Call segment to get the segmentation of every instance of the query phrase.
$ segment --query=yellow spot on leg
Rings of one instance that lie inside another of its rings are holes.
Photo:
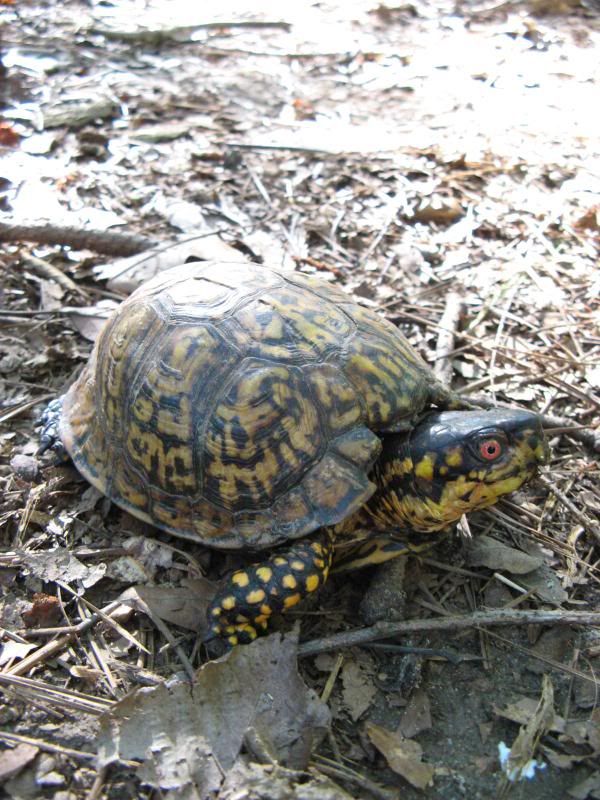
[[[301,597],[300,593],[296,593],[284,599],[284,608],[289,608],[297,604],[301,601]]]
[[[296,578],[292,575],[285,575],[282,580],[282,586],[287,589],[295,589],[297,586],[297,582]]]
[[[256,573],[257,577],[261,582],[266,583],[270,581],[272,577],[273,573],[271,568],[265,566],[257,568]]]
[[[226,611],[232,610],[236,606],[236,601],[235,596],[231,595],[225,597],[221,602],[221,608]]]

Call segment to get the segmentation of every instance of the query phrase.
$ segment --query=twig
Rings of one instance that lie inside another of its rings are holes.
[[[98,253],[115,256],[123,256],[134,255],[149,249],[157,244],[154,240],[139,236],[94,230],[83,230],[77,227],[66,226],[30,224],[12,224],[0,221],[0,242],[14,242],[29,241],[41,244],[68,246],[78,249],[88,249]]]
[[[450,386],[453,372],[450,356],[455,348],[455,334],[458,329],[463,305],[461,298],[456,292],[450,292],[446,298],[445,308],[440,321],[440,327],[436,345],[434,369],[437,378],[445,385]]]
[[[38,680],[0,673],[0,685],[9,687],[16,692],[39,701],[44,701],[65,710],[77,710],[91,714],[99,715],[110,709],[112,705],[112,701],[99,697],[94,697],[55,686],[50,685]]]
[[[64,290],[68,292],[72,292],[82,297],[87,297],[86,293],[70,278],[59,269],[53,265],[30,254],[22,256],[22,260],[30,270],[40,277],[54,281]]]
[[[349,768],[325,758],[321,756],[317,756],[314,763],[317,769],[331,778],[347,781],[361,788],[363,791],[360,796],[366,791],[378,800],[391,800],[398,796],[396,790],[386,788],[375,783],[363,775]]]
[[[600,543],[600,530],[585,514],[581,512],[557,486],[543,475],[539,475],[538,478],[557,498],[581,523],[585,530],[592,534],[598,543]]]
[[[298,656],[303,657],[310,656],[344,647],[359,645],[378,640],[411,633],[437,631],[454,631],[472,629],[479,627],[533,624],[578,624],[592,626],[600,625],[600,612],[591,612],[552,610],[499,610],[429,619],[420,619],[392,622],[380,622],[372,626],[340,633],[303,643],[298,647]]]
[[[43,751],[59,754],[79,760],[92,760],[96,758],[96,753],[81,751],[53,744],[42,740],[1,730],[0,733],[0,739],[9,742],[13,742],[19,744],[27,744],[38,748]]]

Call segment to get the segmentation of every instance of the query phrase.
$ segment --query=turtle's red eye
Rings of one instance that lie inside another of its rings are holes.
[[[500,443],[497,439],[489,439],[480,443],[479,449],[480,451],[480,455],[486,460],[491,461],[496,459],[502,454],[502,447]]]

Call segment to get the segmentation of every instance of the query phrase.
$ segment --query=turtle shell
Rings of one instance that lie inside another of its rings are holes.
[[[407,429],[428,402],[441,394],[433,375],[396,328],[331,285],[308,276],[252,264],[194,262],[166,271],[139,288],[117,309],[100,334],[85,370],[64,396],[60,426],[61,439],[79,471],[104,494],[132,514],[166,531],[219,548],[264,548],[338,522],[361,506],[375,490],[368,474],[382,447],[378,434]]]

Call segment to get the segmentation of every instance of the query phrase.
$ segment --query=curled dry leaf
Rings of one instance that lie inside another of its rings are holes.
[[[260,739],[277,760],[294,768],[305,768],[314,743],[322,736],[329,723],[329,710],[303,683],[297,671],[297,633],[284,637],[273,635],[258,640],[251,645],[234,649],[226,658],[205,664],[198,672],[195,683],[175,682],[138,690],[117,703],[102,719],[98,753],[100,767],[121,760],[137,760],[143,762],[138,775],[149,785],[164,789],[178,789],[190,798],[200,798],[218,789],[224,774],[234,765],[248,731]]]
[[[423,789],[433,784],[434,767],[422,761],[422,748],[416,741],[404,738],[400,735],[369,721],[366,725],[366,731],[372,743],[386,759],[390,768],[416,788]]]

